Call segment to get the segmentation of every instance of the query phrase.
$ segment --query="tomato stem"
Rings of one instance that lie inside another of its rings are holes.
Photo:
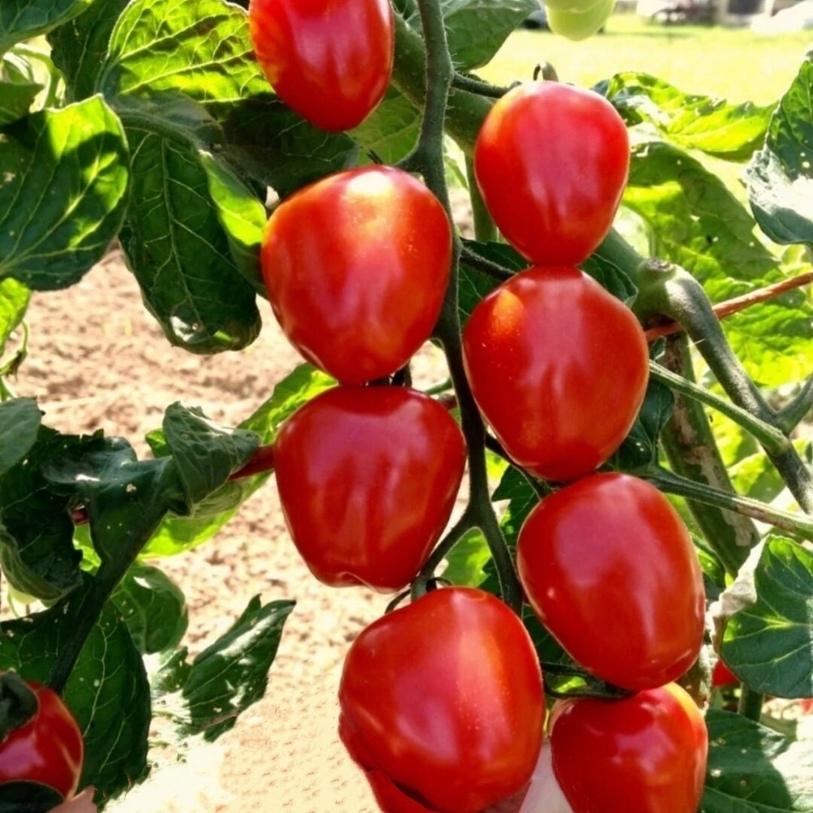
[[[701,284],[685,270],[676,265],[659,261],[647,261],[640,270],[638,282],[640,293],[635,305],[636,310],[645,314],[661,314],[680,322],[722,387],[733,403],[765,423],[777,426],[776,414],[766,401],[729,345],[718,318]],[[766,453],[802,509],[808,513],[813,512],[813,475],[800,458],[793,445],[789,444],[784,451],[776,453],[770,448],[765,448]]]
[[[455,72],[452,81],[452,87],[488,98],[496,99],[500,98],[507,93],[510,89],[509,87],[496,86],[472,76]]]
[[[666,366],[652,365],[670,377],[678,378],[686,384],[674,387],[676,394],[673,412],[660,437],[661,445],[674,473],[727,492],[733,492],[734,488],[713,435],[708,416],[696,391],[689,393],[685,385],[696,387],[693,382],[694,374],[688,340],[684,335],[667,339],[663,359]],[[760,536],[754,524],[749,518],[700,501],[688,499],[688,507],[696,523],[729,574],[736,575],[752,547],[759,542]]]
[[[761,717],[764,700],[764,695],[751,689],[746,684],[741,684],[741,693],[738,706],[738,713],[754,721],[758,722]]]

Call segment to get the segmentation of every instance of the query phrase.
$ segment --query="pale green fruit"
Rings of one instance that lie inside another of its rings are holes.
[[[548,8],[548,23],[551,31],[574,41],[586,39],[600,30],[610,16],[615,5],[615,0],[600,0],[597,4],[581,12]]]

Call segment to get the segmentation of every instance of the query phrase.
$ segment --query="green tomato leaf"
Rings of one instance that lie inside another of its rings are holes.
[[[46,33],[51,29],[82,13],[95,0],[4,0],[0,5],[0,54],[6,51],[14,44]]]
[[[64,76],[68,90],[68,97],[73,100],[81,100],[94,94],[97,77],[104,62],[111,33],[118,19],[130,0],[96,0],[83,13],[50,32],[48,38],[54,63]]]
[[[683,266],[701,282],[712,301],[718,302],[784,279],[775,259],[754,236],[755,223],[749,213],[717,177],[708,172],[699,162],[675,146],[660,141],[634,146],[629,182],[624,199],[625,204],[643,218],[653,230],[654,254]],[[733,348],[750,373],[761,386],[773,386],[806,378],[813,367],[813,311],[803,292],[793,291],[748,309],[725,320],[725,329]]]
[[[118,110],[126,99],[153,100],[160,112],[165,94],[171,99],[180,95],[204,108],[217,128],[208,144],[201,145],[262,184],[273,187],[282,198],[300,186],[355,162],[357,147],[347,135],[329,135],[309,125],[277,100],[254,58],[245,10],[218,0],[200,0],[194,4],[178,0],[136,0],[127,6],[112,31],[106,57],[97,79],[97,86]]]
[[[813,697],[813,554],[802,546],[782,538],[774,537],[765,546],[754,574],[755,602],[731,616],[725,627],[721,654],[728,666],[751,688],[761,693],[787,698]]]
[[[262,277],[260,265],[260,248],[267,218],[265,208],[252,191],[246,187],[230,169],[210,153],[201,150],[198,156],[208,180],[208,190],[219,221],[227,240],[232,260],[237,270],[256,292],[267,298],[265,283]]]
[[[285,621],[295,606],[292,601],[273,601],[263,606],[258,595],[250,601],[246,609],[230,630],[189,663],[185,659],[185,651],[178,654],[162,669],[157,686],[157,708],[164,707],[175,716],[182,736],[202,734],[205,740],[213,741],[233,727],[239,715],[264,696],[268,681],[268,672],[277,652]],[[179,704],[183,706],[183,715],[178,712]]]
[[[217,533],[236,513],[239,508],[270,476],[267,472],[225,483],[196,506],[192,516],[183,517],[170,514],[164,518],[143,552],[144,558],[175,555],[204,543]],[[282,422],[297,409],[316,395],[335,384],[334,379],[304,363],[277,384],[271,397],[240,425],[240,429],[256,434],[264,445],[272,443]],[[167,455],[168,451],[163,431],[155,431],[147,437],[155,456]]]
[[[111,600],[125,622],[135,645],[142,654],[161,653],[176,647],[185,633],[188,625],[188,615],[183,592],[165,573],[156,567],[143,564],[134,564],[112,594]]]
[[[659,439],[662,431],[671,416],[674,406],[674,396],[668,386],[650,379],[644,401],[634,424],[627,436],[609,462],[611,467],[621,471],[630,472],[645,469],[657,463],[659,456]]]
[[[701,95],[685,94],[667,82],[645,73],[623,72],[600,84],[596,89],[614,105],[630,127],[644,123],[653,127],[668,140],[687,149],[695,149],[720,158],[735,161],[748,160],[756,149],[762,145],[771,115],[773,106],[760,107],[750,102],[734,106],[721,99]]]
[[[190,509],[221,487],[230,475],[245,465],[259,446],[258,436],[254,433],[239,429],[231,430],[216,425],[207,419],[200,408],[186,408],[176,402],[167,408],[163,424],[163,433],[169,451],[173,457],[185,493],[187,505]]]
[[[773,241],[780,244],[813,243],[813,142],[813,57],[809,54],[790,88],[781,100],[772,117],[763,149],[754,156],[747,173],[748,190],[752,211],[763,232]]]
[[[448,47],[457,70],[468,71],[487,65],[508,37],[539,5],[533,0],[440,0],[447,34]],[[396,0],[395,7],[415,30],[421,31],[421,24],[416,0]]]
[[[38,436],[41,422],[41,413],[35,400],[30,398],[18,398],[0,404],[0,478],[11,468],[20,462],[35,444]]]
[[[0,280],[0,359],[5,351],[6,344],[9,338],[22,322],[26,312],[30,298],[30,291],[23,284],[12,279]]]
[[[45,600],[55,600],[75,589],[79,585],[81,553],[73,547],[73,524],[69,511],[70,499],[50,488],[42,471],[53,457],[82,447],[87,440],[72,436],[62,436],[47,427],[39,427],[36,444],[29,448],[23,457],[0,477],[0,564],[11,585],[21,591]],[[27,421],[33,421],[33,414],[29,405],[23,408],[30,413]],[[26,434],[32,429],[27,425]]]
[[[118,231],[125,211],[128,180],[126,141],[118,119],[99,96],[57,111],[42,110],[0,130],[0,278],[13,277],[36,290],[64,288],[74,284],[101,258]]]
[[[131,107],[123,114],[133,154],[132,165],[133,191],[131,203],[120,237],[125,256],[139,283],[147,308],[157,319],[169,341],[191,352],[205,354],[240,349],[251,343],[259,333],[261,322],[252,285],[239,273],[241,265],[245,270],[245,257],[241,254],[236,264],[231,247],[241,245],[240,223],[226,215],[229,205],[218,186],[218,193],[225,208],[214,201],[210,191],[210,173],[205,168],[199,147],[193,142],[161,135],[162,125],[144,120],[136,124]],[[238,233],[232,237],[223,227],[237,225]]]
[[[479,529],[470,529],[454,546],[446,558],[446,567],[441,575],[456,585],[476,587],[482,584],[487,577],[485,566],[491,559],[490,551],[484,536]]]
[[[781,810],[790,813],[811,813],[813,809],[813,743],[792,740],[738,714],[712,709],[706,715],[710,746],[705,788],[700,813],[732,813],[736,811],[751,813],[776,813]]]
[[[421,118],[418,110],[399,92],[391,86],[388,90],[384,98],[363,123],[351,131],[352,138],[386,164],[394,164],[405,158],[415,146],[419,138]]]
[[[43,88],[41,84],[35,81],[30,66],[24,58],[11,52],[1,55],[0,60],[0,128],[17,121],[26,116],[35,98]]]
[[[776,469],[764,453],[759,452],[741,458],[737,463],[729,467],[731,478],[737,492],[765,503],[772,503],[787,487]],[[813,443],[808,440],[800,440],[793,443],[802,460],[810,460],[813,453]]]
[[[129,443],[121,438],[106,438],[98,433],[78,447],[74,446],[61,455],[52,457],[45,466],[45,475],[50,486],[86,507],[93,546],[103,562],[129,562],[139,552],[169,510],[182,513],[188,510],[182,483],[173,457],[139,461]]]
[[[103,796],[112,797],[124,791],[147,774],[147,740],[151,716],[150,690],[141,656],[116,608],[108,603],[90,634],[66,685],[63,696],[81,728],[85,742],[85,761],[81,785],[93,784]],[[89,597],[90,577],[85,573],[82,587],[49,609],[18,620],[7,621],[0,625],[0,669],[15,668],[24,678],[41,682],[47,678],[66,635],[72,629],[80,615],[93,609],[85,604]]]

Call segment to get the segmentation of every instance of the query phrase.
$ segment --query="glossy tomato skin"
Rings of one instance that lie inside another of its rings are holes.
[[[579,89],[559,82],[547,81],[518,85],[496,102],[486,117],[476,142],[474,156],[475,176],[488,210],[507,241],[531,262],[541,265],[576,265],[584,260],[594,251],[610,229],[627,180],[629,165],[629,143],[625,124],[610,103],[593,91]]]
[[[465,468],[466,448],[461,430],[445,408],[427,396],[408,388],[378,386],[374,387],[338,387],[322,393],[298,410],[282,427],[275,442],[275,470],[283,513],[292,538],[308,567],[319,580],[335,587],[362,583],[385,593],[404,588],[421,568],[449,519]]]
[[[478,303],[465,326],[463,335],[464,359],[468,380],[480,411],[514,461],[541,478],[566,482],[592,472],[612,455],[631,428],[644,397],[648,379],[648,349],[643,330],[629,309],[578,268],[566,267],[535,267],[517,274]]]
[[[60,697],[53,691],[35,682],[25,681],[36,696],[39,707],[34,717],[22,726],[11,731],[0,743],[0,785],[11,782],[33,782],[50,787],[67,799],[74,795],[78,787],[82,771],[84,755],[84,741],[78,725]]]
[[[306,359],[344,383],[359,384],[389,375],[402,367],[429,337],[437,321],[450,275],[452,236],[449,220],[439,201],[422,183],[403,171],[389,167],[375,166],[341,172],[323,179],[291,195],[273,212],[266,227],[261,252],[261,268],[272,308],[286,336]]]
[[[252,0],[249,6],[250,34],[257,59],[267,78],[281,99],[310,123],[327,131],[341,131],[356,127],[376,108],[388,87],[393,65],[394,31],[392,9],[387,0]]]
[[[655,688],[682,676],[696,660],[703,642],[705,599],[703,579],[692,541],[679,515],[664,496],[651,484],[627,474],[605,473],[585,477],[544,498],[528,516],[520,531],[517,549],[517,569],[528,600],[543,624],[576,661],[601,679],[633,691]]]
[[[557,701],[552,711],[550,739],[554,774],[575,813],[696,813],[701,800],[706,770],[708,743],[707,729],[701,714],[687,693],[675,683],[638,693],[626,699],[612,701],[586,698]]]
[[[339,693],[345,740],[354,736],[366,755],[367,767],[383,771],[404,793],[428,809],[442,813],[474,813],[516,793],[530,779],[541,747],[544,707],[540,668],[530,637],[516,615],[494,596],[471,587],[453,587],[434,590],[411,604],[391,612],[362,631],[347,653]]]

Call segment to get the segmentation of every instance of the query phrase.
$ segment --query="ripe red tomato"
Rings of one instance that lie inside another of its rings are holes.
[[[586,698],[557,701],[551,715],[551,746],[553,770],[559,784],[575,813],[695,813],[700,804],[706,770],[708,735],[702,716],[688,694],[675,683],[614,701]]]
[[[343,131],[359,125],[381,101],[388,86],[393,66],[394,30],[392,11],[388,0],[251,0],[249,7],[250,32],[257,60],[272,86],[283,101],[312,124],[328,131]]]
[[[32,717],[22,725],[9,731],[0,742],[0,784],[12,782],[32,782],[50,787],[67,799],[73,796],[78,787],[83,766],[84,742],[78,725],[57,693],[34,682],[24,681],[33,694],[37,708]],[[6,704],[18,703],[21,679],[12,673],[4,673],[0,679],[0,696]],[[23,686],[22,691],[31,699]]]
[[[740,683],[739,679],[729,668],[722,659],[719,659],[715,665],[712,675],[712,687],[721,687]]]
[[[651,484],[626,474],[606,473],[585,477],[544,498],[529,515],[520,531],[517,549],[517,570],[530,605],[549,631],[578,663],[595,675],[624,689],[639,690],[658,687],[684,674],[698,656],[703,642],[705,591],[698,559],[689,535],[679,515],[664,496]]]
[[[420,569],[448,522],[464,471],[467,450],[461,430],[445,408],[432,399],[416,391],[399,387],[339,387],[324,392],[299,409],[282,427],[275,442],[275,469],[283,512],[293,541],[310,569],[319,580],[335,587],[362,583],[383,592],[404,588]]]
[[[487,116],[477,138],[474,155],[475,175],[487,208],[508,242],[525,257],[538,265],[564,265],[581,263],[594,251],[610,229],[627,180],[630,150],[625,123],[609,102],[595,92],[551,81],[520,84],[497,101]]]
[[[630,310],[587,275],[572,267],[532,268],[517,274],[478,303],[463,331],[465,369],[478,407],[514,462],[548,480],[567,481],[589,473],[610,458],[630,429],[644,397],[648,379],[648,350],[644,332]]]
[[[411,604],[393,611],[366,628],[351,646],[345,661],[339,692],[344,740],[357,743],[351,754],[367,768],[383,772],[407,795],[429,809],[445,813],[474,813],[519,791],[531,777],[541,747],[544,707],[540,668],[530,637],[518,617],[496,597],[474,588],[454,587],[434,590]]]
[[[381,165],[342,172],[323,179],[291,195],[272,213],[265,231],[261,254],[262,271],[272,307],[284,333],[305,358],[346,384],[358,384],[386,376],[403,366],[428,338],[437,321],[450,275],[452,236],[448,217],[438,200],[422,183],[403,171]]]

